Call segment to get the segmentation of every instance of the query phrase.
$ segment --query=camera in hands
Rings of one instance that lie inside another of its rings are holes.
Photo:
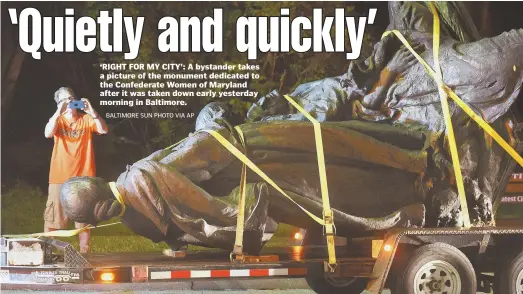
[[[72,109],[81,109],[85,108],[85,103],[78,98],[74,97],[72,101],[69,103],[69,107]]]

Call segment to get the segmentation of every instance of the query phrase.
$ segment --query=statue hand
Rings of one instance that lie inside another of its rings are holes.
[[[405,72],[409,68],[415,64],[417,60],[413,54],[406,47],[402,46],[396,53],[393,57],[391,61],[387,65],[387,69],[391,72],[398,74]],[[416,52],[423,51],[420,49],[424,49],[423,45],[416,44],[412,47]]]

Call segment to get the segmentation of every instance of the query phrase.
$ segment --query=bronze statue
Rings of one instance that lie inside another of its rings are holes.
[[[392,36],[377,44],[371,57],[363,63],[353,62],[347,74],[300,86],[290,95],[321,121],[331,205],[338,236],[357,236],[395,227],[460,225],[461,221],[453,174],[444,136],[445,128],[436,84]],[[238,189],[242,163],[207,132],[197,132],[175,147],[160,150],[128,167],[115,182],[127,208],[121,220],[134,231],[156,242],[167,241],[174,249],[192,242],[231,250],[233,246],[237,211]],[[215,102],[204,108],[197,121],[196,130],[214,129],[243,152],[298,203],[317,216],[321,216],[322,209],[317,161],[312,124],[292,110],[278,92],[273,92],[251,107],[246,123],[239,125],[246,138],[245,149],[228,121],[226,104]],[[502,118],[517,97],[523,78],[523,29],[514,30],[496,37],[474,41],[475,32],[454,26],[443,27],[441,43],[441,63],[444,80],[461,98],[501,132]],[[451,111],[456,133],[472,220],[475,225],[490,225],[493,221],[491,197],[499,174],[501,150],[497,145],[490,145],[483,133],[458,107],[451,103]],[[285,223],[310,229],[316,225],[302,210],[267,184],[252,171],[248,175],[245,251],[257,254],[278,223]],[[120,215],[122,208],[105,180],[97,178],[75,178],[63,185],[61,199],[67,215],[73,220],[93,224]],[[390,29],[398,29],[413,43],[427,62],[432,66],[432,16],[425,5],[414,2],[394,2],[389,4],[391,19]]]

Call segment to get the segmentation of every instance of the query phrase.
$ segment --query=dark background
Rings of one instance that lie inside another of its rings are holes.
[[[53,98],[54,91],[62,86],[71,86],[79,96],[90,98],[95,109],[102,115],[108,110],[98,106],[99,80],[99,73],[97,65],[104,56],[96,53],[42,53],[42,60],[36,60],[29,55],[25,55],[11,95],[6,92],[10,64],[17,48],[17,27],[11,24],[7,12],[8,7],[34,7],[39,9],[43,15],[54,15],[63,14],[63,7],[76,6],[75,16],[81,15],[82,9],[93,9],[92,5],[104,7],[108,3],[102,2],[93,4],[56,2],[28,3],[1,2],[2,22],[2,78],[1,179],[3,188],[9,187],[20,181],[46,190],[53,140],[44,138],[44,127],[56,108]],[[112,119],[106,120],[110,127],[110,134],[95,139],[95,145],[98,175],[107,178],[114,178],[124,171],[126,165],[139,159],[176,138],[184,137],[192,128],[194,121],[187,120],[181,125],[175,125],[177,131],[176,135],[165,135],[173,125],[151,120],[131,123],[123,120]],[[467,4],[473,8],[473,17],[484,36],[492,36],[511,29],[523,27],[523,2],[488,2],[476,3],[472,2]],[[354,13],[364,13],[370,7],[378,7],[377,21],[373,29],[367,32],[370,40],[376,40],[388,23],[387,2],[362,3],[358,2],[346,2],[342,3],[330,2],[328,7],[344,7],[341,5],[354,5]],[[267,76],[267,81],[256,90],[262,95],[279,83],[290,63],[297,62],[290,59],[282,58],[270,61],[271,56],[263,55],[257,63],[264,65],[272,63],[272,68],[263,67],[263,74]],[[307,80],[342,74],[350,61],[340,63],[340,59],[329,56],[316,65],[326,69],[316,72],[316,76],[288,78],[278,88],[290,91],[297,83]],[[193,15],[200,13],[207,4],[203,2],[193,3],[172,2],[160,4],[173,11],[183,8],[185,12],[193,10]],[[232,2],[214,2],[208,6],[228,7],[231,11],[246,9],[247,4]],[[141,14],[148,9],[147,5],[159,5],[155,1],[144,4],[131,4],[139,7]],[[195,101],[190,107],[197,112],[207,101]],[[517,108],[523,109],[523,99],[519,99]],[[170,53],[173,58],[181,58],[177,53]],[[267,5],[281,5],[276,2]],[[148,56],[154,59],[154,52]],[[240,57],[226,56],[232,59]],[[132,5],[120,1],[124,5]],[[201,55],[201,59],[209,59]],[[264,8],[259,8],[261,14]],[[251,7],[247,9],[259,9]]]

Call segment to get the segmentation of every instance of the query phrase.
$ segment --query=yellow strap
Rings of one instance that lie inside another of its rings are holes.
[[[277,185],[274,181],[273,181],[262,171],[244,155],[235,147],[231,144],[222,136],[217,132],[213,130],[200,130],[192,134],[194,135],[203,132],[209,133],[211,135],[229,151],[239,159],[243,164],[248,166],[252,170],[263,179],[281,193],[292,202],[319,224],[324,225],[325,223],[324,221],[307,210],[296,202],[280,188]],[[236,126],[235,129],[240,136],[240,140],[242,140],[242,144],[244,144],[244,137],[242,132],[239,126]],[[185,141],[188,137],[166,148],[164,149],[170,149]],[[323,156],[323,147],[321,150]],[[242,169],[242,175],[243,173],[243,167]]]
[[[400,41],[404,44],[425,68],[431,77],[436,80],[437,83],[443,86],[444,90],[455,103],[467,114],[486,132],[516,161],[519,165],[523,167],[523,157],[516,152],[493,128],[478,115],[464,102],[446,85],[437,77],[432,69],[412,48],[408,43],[408,42],[399,31],[395,30],[391,30],[393,31],[388,31],[383,34],[383,38],[384,37],[392,33],[396,35]]]
[[[439,24],[439,19],[437,12],[432,3],[429,4],[434,17],[434,36],[433,41],[434,59],[436,71],[432,70],[428,64],[415,52],[408,42],[400,32],[396,30],[388,31],[383,34],[382,38],[392,33],[401,41],[425,68],[429,74],[437,83],[442,105],[443,112],[448,131],[449,141],[450,148],[460,201],[462,208],[465,227],[470,227],[470,222],[463,182],[456,144],[449,111],[446,95],[447,95],[488,134],[521,166],[523,166],[523,158],[486,122],[478,115],[451,90],[443,81],[439,64],[439,39],[440,35]]]
[[[273,181],[251,161],[219,133],[213,130],[201,130],[210,134],[230,152],[243,162],[240,189],[240,198],[238,206],[239,211],[238,213],[235,244],[233,254],[242,254],[244,215],[245,197],[246,165],[259,175],[263,179],[299,207],[303,211],[318,223],[325,226],[329,259],[329,265],[332,271],[336,263],[335,248],[334,231],[333,214],[330,205],[328,193],[327,181],[321,130],[319,122],[312,117],[302,108],[288,96],[283,96],[313,123],[316,145],[320,177],[320,182],[322,195],[323,209],[323,220],[308,211],[296,202],[289,196]],[[245,147],[245,140],[241,129],[237,126],[235,128],[239,134],[242,145]]]
[[[445,91],[450,95],[448,96],[455,101],[457,105],[461,107],[464,111],[467,114],[486,132],[514,159],[522,168],[523,166],[523,157],[514,149],[487,123],[479,116],[466,104],[451,90],[445,85]]]
[[[28,234],[6,235],[2,235],[9,238],[24,237],[35,237],[33,238],[42,237],[71,237],[76,235],[84,231],[102,227],[110,226],[122,223],[120,222],[116,222],[114,223],[106,224],[97,226],[95,227],[91,225],[88,225],[82,228],[70,230],[54,230],[56,231]]]
[[[438,73],[435,73],[430,67],[413,49],[408,42],[399,31],[395,30],[392,31],[409,50],[424,66],[432,78],[437,82],[444,118],[448,133],[449,144],[456,181],[461,208],[463,216],[463,223],[464,227],[469,228],[470,226],[470,220],[468,208],[459,159],[455,137],[452,125],[450,113],[445,89],[441,74],[439,63],[439,19],[435,15],[434,22],[434,35],[433,40],[434,60]],[[385,32],[383,36],[387,35],[391,32]]]
[[[321,225],[325,225],[325,221],[322,219],[316,216],[300,205],[287,194],[273,181],[271,179],[243,154],[220,134],[213,130],[201,130],[192,134],[195,135],[202,132],[208,133],[211,135],[223,146],[243,163],[242,170],[240,188],[240,197],[238,205],[238,212],[236,232],[235,243],[233,253],[239,255],[243,254],[243,235],[245,212],[245,191],[247,166],[274,188],[296,205],[315,221]],[[245,149],[246,149],[245,139],[240,127],[236,126],[235,128]],[[170,149],[185,141],[187,137],[174,144],[164,149]],[[331,225],[330,231],[327,227],[326,232],[331,235],[332,235],[333,230]],[[330,242],[334,248],[334,240],[332,237],[332,242]],[[321,148],[322,159],[323,157],[323,148]],[[113,191],[114,195],[118,194]],[[332,220],[332,216],[328,219]]]
[[[242,168],[241,178],[240,185],[240,195],[238,203],[238,210],[237,223],[236,230],[235,243],[233,251],[233,254],[239,255],[243,255],[243,233],[244,229],[245,209],[245,202],[246,196],[245,192],[246,180],[246,172],[247,172],[245,163],[243,163]],[[235,129],[240,137],[241,144],[244,146],[245,155],[247,155],[247,152],[245,139],[240,127],[236,125]]]
[[[246,165],[253,171],[269,184],[275,189],[282,194],[297,206],[314,220],[323,226],[325,224],[323,220],[310,212],[304,208],[296,202],[288,195],[271,179],[260,169],[251,161],[240,151],[219,133],[213,130],[201,130],[211,135],[239,160]]]
[[[329,195],[327,182],[325,162],[323,145],[321,129],[320,123],[291,98],[287,95],[283,96],[308,119],[313,123],[315,139],[316,143],[317,155],[319,171],[321,190],[322,197],[325,214],[332,215],[329,199]]]
[[[291,98],[287,95],[284,95],[284,98],[303,114],[308,120],[312,122],[314,130],[315,139],[319,171],[323,209],[323,214],[325,225],[325,230],[327,241],[329,260],[329,265],[336,265],[334,234],[334,227],[333,214],[330,205],[326,172],[323,143],[320,123]]]
[[[465,228],[470,228],[470,220],[462,174],[459,160],[459,156],[449,109],[448,100],[447,102],[448,97],[443,88],[443,79],[440,66],[439,57],[440,35],[440,23],[437,11],[432,2],[428,4],[433,14],[433,53],[435,73],[438,78],[437,82],[438,84],[438,90],[441,102],[443,114],[448,133],[450,151],[455,175],[458,193],[460,201],[463,218],[463,224]]]
[[[120,217],[124,215],[126,208],[123,198],[119,192],[118,190],[115,182],[109,182],[109,185],[112,192],[119,203],[121,204],[122,210],[119,216],[121,216]]]
[[[29,237],[71,237],[89,229],[93,228],[93,226],[92,225],[88,225],[82,228],[70,230],[57,230],[49,232],[44,233],[40,233],[30,234]]]

